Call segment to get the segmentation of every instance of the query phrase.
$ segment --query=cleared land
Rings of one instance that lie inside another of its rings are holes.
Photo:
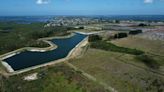
[[[120,92],[160,92],[164,91],[164,77],[158,74],[154,73],[147,68],[142,62],[138,62],[134,57],[136,57],[132,55],[119,53],[101,50],[93,49],[88,49],[84,56],[79,58],[70,60],[70,64],[71,63],[80,69],[96,78],[99,81],[101,81],[111,86]],[[142,66],[140,67],[139,67],[137,66]],[[141,68],[141,67],[143,67],[145,68]]]

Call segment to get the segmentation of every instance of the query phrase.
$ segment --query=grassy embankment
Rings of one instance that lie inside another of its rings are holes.
[[[18,75],[12,76],[8,78],[2,77],[1,75],[0,84],[0,92],[109,92],[106,90],[101,86],[97,83],[93,82],[89,80],[81,74],[81,72],[75,70],[69,67],[65,64],[59,64],[54,66],[42,68],[25,73]],[[36,73],[37,71],[38,75],[38,79],[33,81],[29,81],[23,80],[24,77],[32,73]]]

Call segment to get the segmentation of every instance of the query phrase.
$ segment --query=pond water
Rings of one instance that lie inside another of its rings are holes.
[[[17,70],[23,69],[37,65],[43,64],[49,62],[60,59],[65,58],[74,47],[86,37],[87,36],[82,34],[76,33],[75,34],[75,35],[69,38],[60,39],[56,39],[50,40],[59,47],[54,50],[45,52],[36,52],[26,51],[11,57],[4,60],[6,62],[16,71]]]

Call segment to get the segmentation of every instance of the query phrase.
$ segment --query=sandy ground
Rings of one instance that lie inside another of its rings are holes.
[[[27,81],[32,81],[38,79],[37,74],[38,76],[38,73],[34,73],[29,75],[24,77],[23,79]]]

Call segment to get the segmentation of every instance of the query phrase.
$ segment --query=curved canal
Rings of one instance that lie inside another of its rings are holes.
[[[26,51],[19,54],[13,56],[4,60],[6,62],[16,71],[17,70],[23,69],[37,65],[43,64],[49,62],[60,59],[65,58],[73,48],[83,40],[83,39],[87,36],[82,34],[76,33],[75,35],[69,38],[59,39],[54,39],[49,41],[51,41],[59,47],[54,50],[45,52],[36,52]]]

